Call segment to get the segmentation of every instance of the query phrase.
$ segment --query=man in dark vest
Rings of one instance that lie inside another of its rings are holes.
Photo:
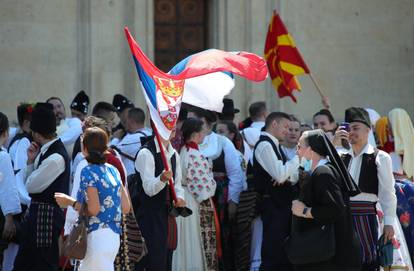
[[[21,239],[21,244],[14,265],[14,270],[20,271],[25,270],[59,270],[58,262],[59,256],[58,238],[64,224],[64,214],[57,204],[54,198],[54,192],[68,193],[69,176],[70,164],[68,155],[62,142],[56,135],[56,118],[51,104],[39,103],[33,109],[30,127],[32,131],[34,143],[33,141],[28,150],[28,157],[24,180],[28,192],[31,198],[31,202],[28,213],[22,226],[23,235]]]
[[[267,116],[264,128],[261,133],[260,138],[254,149],[253,160],[253,172],[256,185],[256,190],[263,195],[262,217],[263,223],[262,262],[259,270],[292,270],[292,266],[289,262],[283,249],[284,240],[290,233],[291,216],[292,216],[291,210],[292,200],[294,200],[296,195],[296,187],[293,185],[296,183],[299,164],[299,158],[296,156],[287,162],[286,157],[280,147],[279,141],[285,138],[289,128],[290,116],[285,113],[279,112],[273,112]]]
[[[184,195],[184,191],[181,185],[181,171],[179,155],[172,146],[169,140],[161,139],[162,145],[170,170],[166,171],[162,161],[160,147],[156,139],[152,138],[144,145],[138,153],[135,163],[136,170],[139,175],[140,183],[138,208],[135,210],[136,218],[146,242],[148,253],[136,266],[136,271],[147,270],[154,270],[167,271],[172,269],[172,253],[176,246],[176,240],[177,236],[175,218],[169,215],[169,212],[173,206],[178,207],[185,207]],[[168,185],[168,181],[172,176],[177,197],[177,202],[173,203],[170,189]],[[175,135],[172,132],[171,138]]]
[[[340,147],[342,140],[348,140],[352,148],[349,152],[341,155],[343,160],[349,171],[352,177],[358,185],[362,193],[356,196],[351,198],[351,212],[353,216],[355,229],[360,240],[361,247],[363,254],[363,271],[379,270],[379,265],[377,259],[377,249],[378,231],[376,205],[379,200],[384,216],[384,226],[383,231],[386,241],[392,239],[394,235],[393,222],[395,218],[397,202],[394,186],[395,182],[392,171],[392,162],[390,156],[386,153],[377,149],[368,143],[368,138],[371,127],[371,123],[368,113],[362,108],[357,108],[353,107],[345,110],[345,121],[349,123],[349,129],[339,129],[336,133],[334,139],[334,145]]]

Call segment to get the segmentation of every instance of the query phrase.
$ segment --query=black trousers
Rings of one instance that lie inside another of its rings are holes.
[[[169,260],[172,257],[167,248],[168,220],[168,213],[166,207],[165,210],[159,210],[155,211],[151,210],[142,215],[137,215],[137,221],[140,227],[140,229],[145,240],[148,251],[148,253],[135,267],[135,271],[161,271],[168,270]]]
[[[263,204],[262,220],[263,222],[263,234],[262,249],[261,253],[262,261],[260,268],[261,271],[289,271],[293,270],[293,267],[287,258],[283,247],[285,239],[290,233],[291,221],[292,215],[290,206],[280,207],[276,207],[270,198],[265,198]]]

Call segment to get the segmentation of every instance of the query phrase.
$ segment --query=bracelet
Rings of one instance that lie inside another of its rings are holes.
[[[72,206],[75,210],[75,206],[77,202],[76,199],[72,205]]]

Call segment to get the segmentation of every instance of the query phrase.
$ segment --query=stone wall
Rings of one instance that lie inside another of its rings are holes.
[[[413,117],[414,87],[410,82],[414,76],[414,1],[408,0],[389,1],[385,0],[320,0],[316,1],[304,0],[210,0],[210,46],[221,49],[250,51],[262,55],[267,26],[274,8],[278,9],[309,67],[325,93],[330,97],[333,111],[336,117],[342,118],[344,109],[349,106],[371,107],[384,114],[394,107],[404,107]],[[142,107],[144,102],[137,84],[137,78],[122,28],[127,25],[150,58],[154,56],[153,11],[153,0],[89,0],[35,0],[0,0],[0,111],[5,112],[12,121],[16,119],[15,106],[22,101],[44,101],[50,96],[60,96],[68,106],[77,91],[83,89],[91,96],[92,104],[100,100],[111,101],[113,94],[119,92],[124,93]],[[303,87],[302,92],[297,94],[299,104],[294,104],[287,98],[280,100],[270,85],[270,80],[257,84],[237,78],[236,89],[231,94],[240,110],[239,119],[245,116],[248,106],[252,101],[267,100],[271,109],[294,113],[308,121],[321,106],[319,97],[309,78],[299,77]]]

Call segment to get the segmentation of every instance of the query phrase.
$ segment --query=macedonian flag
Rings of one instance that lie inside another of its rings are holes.
[[[274,11],[271,22],[270,23],[268,29],[264,51],[265,58],[268,66],[269,74],[272,80],[272,84],[278,93],[279,97],[283,97],[290,96],[295,103],[296,99],[293,95],[293,90],[300,90],[301,87],[296,77],[298,75],[310,72],[301,55],[295,45],[295,43],[292,37],[288,32],[286,27],[278,14]]]

